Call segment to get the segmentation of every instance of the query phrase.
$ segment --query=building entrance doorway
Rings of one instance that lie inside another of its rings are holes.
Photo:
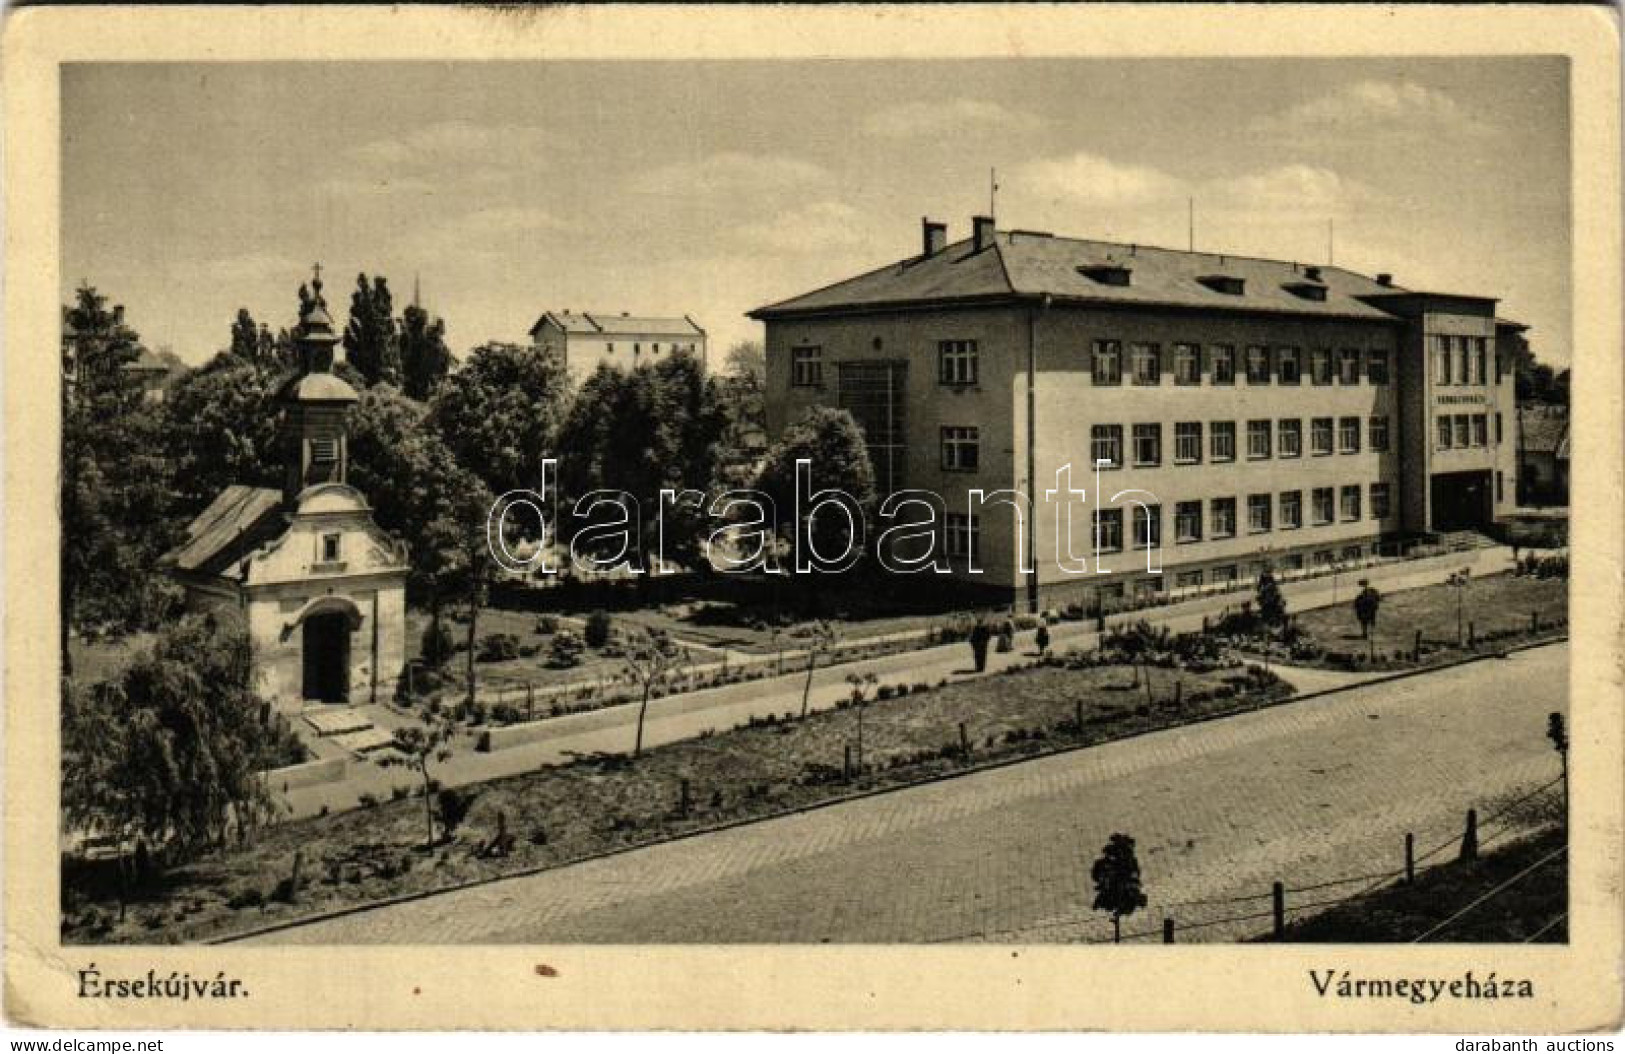
[[[1489,470],[1434,475],[1431,479],[1432,530],[1439,532],[1482,529],[1493,523],[1493,501],[1492,478]]]
[[[905,396],[907,388],[907,362],[880,360],[839,363],[837,404],[850,412],[864,434],[867,449],[874,469],[877,493],[883,497],[904,487],[904,471],[907,453],[905,437]]]
[[[309,616],[302,622],[303,697],[308,700],[342,704],[348,702],[351,628],[349,619],[342,612],[328,612]]]

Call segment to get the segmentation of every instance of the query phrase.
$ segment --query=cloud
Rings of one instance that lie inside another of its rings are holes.
[[[914,101],[892,105],[871,113],[862,121],[862,129],[866,134],[886,137],[939,136],[955,132],[998,131],[1029,133],[1042,127],[1044,122],[1030,113],[1012,110],[993,102],[960,98],[949,100]]]
[[[811,203],[774,216],[770,219],[741,226],[734,233],[743,247],[769,253],[806,253],[857,248],[869,242],[869,232],[859,212],[847,204],[830,199]]]
[[[755,155],[725,150],[698,160],[673,162],[638,174],[629,182],[629,189],[638,194],[707,193],[732,195],[791,190],[828,182],[830,173],[819,165],[784,155]]]
[[[1120,163],[1088,152],[1078,152],[1065,157],[1033,161],[1018,167],[1009,180],[1026,194],[1054,202],[1087,206],[1115,206],[1147,203],[1181,195],[1183,184],[1179,179],[1150,166]]]
[[[1332,93],[1302,102],[1277,113],[1262,115],[1252,123],[1255,131],[1272,135],[1315,137],[1332,134],[1375,133],[1446,135],[1477,137],[1494,133],[1493,126],[1467,111],[1449,94],[1411,81],[1389,81],[1368,79],[1352,83]]]
[[[357,143],[345,152],[347,162],[369,169],[394,169],[407,168],[438,169],[444,166],[459,166],[472,169],[487,166],[502,167],[539,164],[568,145],[554,131],[538,126],[506,123],[482,124],[452,119],[423,125],[401,136],[379,138]]]
[[[1370,191],[1361,183],[1344,177],[1331,169],[1303,164],[1288,164],[1228,179],[1210,180],[1193,188],[1192,193],[1199,201],[1211,201],[1221,207],[1236,209],[1260,209],[1274,212],[1291,211],[1323,212],[1356,204],[1370,197]]]

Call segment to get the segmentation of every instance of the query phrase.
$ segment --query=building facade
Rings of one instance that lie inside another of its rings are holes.
[[[301,367],[279,387],[285,480],[281,490],[241,485],[229,486],[187,528],[185,540],[164,559],[169,571],[185,587],[189,608],[198,609],[225,607],[239,611],[247,622],[257,689],[281,710],[294,711],[312,704],[359,704],[391,696],[405,661],[405,546],[377,526],[363,495],[346,483],[348,452],[345,418],[358,396],[347,383],[330,372],[338,338],[327,313],[318,278],[295,333]]]
[[[1286,569],[1358,559],[1405,537],[1484,526],[1514,503],[1513,383],[1497,339],[1522,327],[1495,319],[1493,298],[1417,292],[1338,268],[1000,231],[989,218],[977,218],[972,237],[949,245],[945,225],[925,221],[920,253],[867,274],[751,312],[766,325],[769,432],[775,436],[812,403],[846,407],[863,427],[882,494],[918,489],[941,497],[940,542],[951,577],[1025,599],[1032,605],[1201,588],[1254,577],[1267,564]]]
[[[703,366],[707,354],[705,330],[688,316],[673,318],[633,316],[626,314],[564,311],[545,311],[529,331],[533,345],[552,349],[563,355],[571,380],[579,384],[602,363],[621,369],[635,368],[639,364],[656,362],[662,357],[681,352],[696,356]]]

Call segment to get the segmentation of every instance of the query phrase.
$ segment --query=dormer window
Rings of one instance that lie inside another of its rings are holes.
[[[1126,287],[1131,284],[1131,269],[1126,266],[1118,264],[1079,265],[1077,271],[1098,284],[1111,286]]]
[[[1313,282],[1284,283],[1283,287],[1286,291],[1299,298],[1311,301],[1322,302],[1326,300],[1327,291],[1324,285]]]
[[[1217,274],[1212,274],[1199,277],[1197,281],[1209,289],[1222,294],[1239,296],[1244,294],[1245,283],[1244,279],[1236,276]]]

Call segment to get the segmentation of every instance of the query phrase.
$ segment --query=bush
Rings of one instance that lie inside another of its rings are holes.
[[[443,788],[438,792],[436,802],[436,812],[441,824],[444,835],[449,839],[466,818],[476,797],[476,793],[455,788]]]
[[[584,633],[584,638],[587,646],[599,650],[609,643],[613,627],[612,619],[604,610],[595,610],[586,618]]]
[[[358,796],[358,803],[361,808],[374,808],[379,804],[379,800],[376,795],[369,792],[365,792]]]
[[[581,637],[570,631],[560,631],[553,639],[549,653],[548,666],[560,669],[578,666],[583,662],[586,646]]]
[[[486,635],[480,642],[477,660],[484,662],[495,662],[511,660],[519,657],[519,642],[514,634],[503,632]]]
[[[265,896],[259,888],[251,886],[236,891],[227,899],[227,907],[233,910],[239,910],[249,907],[259,907],[265,904]]]
[[[451,632],[441,623],[432,620],[425,628],[421,641],[421,655],[425,663],[434,666],[443,665],[454,653],[455,647]]]
[[[557,615],[550,614],[543,614],[538,617],[536,624],[536,632],[545,635],[552,635],[558,632],[560,628],[560,621]]]

